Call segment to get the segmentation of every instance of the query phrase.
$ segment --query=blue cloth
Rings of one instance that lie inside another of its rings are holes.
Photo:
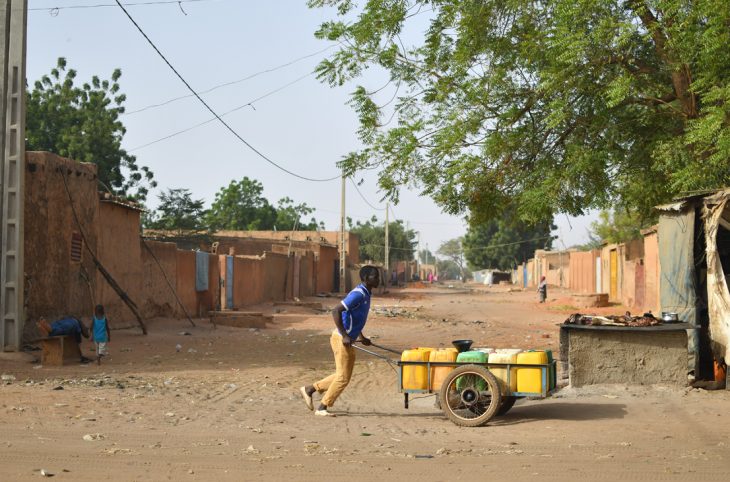
[[[93,320],[93,336],[96,343],[108,342],[107,329],[107,320],[105,316],[100,319],[94,315]]]
[[[234,309],[233,302],[234,274],[234,256],[226,256],[226,276],[225,280],[226,284],[225,288],[226,290],[226,308],[230,309]]]
[[[206,252],[202,252],[198,251],[196,254],[196,291],[200,292],[207,291],[209,288],[208,284],[209,274],[209,254]]]
[[[68,317],[55,321],[51,325],[52,329],[48,336],[65,336],[69,335],[74,337],[79,344],[81,341],[81,329],[79,320],[71,317]]]
[[[342,314],[342,318],[343,326],[347,334],[352,340],[356,340],[360,335],[367,321],[370,305],[371,294],[364,284],[360,284],[348,294],[342,302],[346,310]]]

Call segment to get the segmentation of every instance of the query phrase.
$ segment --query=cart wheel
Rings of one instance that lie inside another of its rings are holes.
[[[482,426],[495,416],[500,406],[502,398],[498,382],[485,366],[474,365],[462,365],[451,371],[444,381],[439,396],[441,406],[448,418],[458,426],[473,427]]]
[[[499,409],[495,415],[500,416],[506,414],[514,405],[518,397],[510,396],[503,396],[501,404]]]

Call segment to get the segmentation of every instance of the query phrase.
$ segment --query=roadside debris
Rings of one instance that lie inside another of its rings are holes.
[[[662,321],[656,318],[650,313],[646,313],[641,316],[633,316],[628,312],[624,315],[611,315],[603,316],[585,315],[578,313],[573,314],[565,320],[564,324],[586,325],[599,326],[603,325],[612,326],[644,327],[661,325]]]
[[[414,319],[419,317],[419,312],[422,308],[422,306],[419,306],[412,309],[403,308],[399,307],[392,307],[385,306],[381,307],[375,307],[371,310],[375,314],[390,318],[401,317]]]

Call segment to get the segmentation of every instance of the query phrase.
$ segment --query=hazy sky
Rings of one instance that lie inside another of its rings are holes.
[[[332,18],[332,11],[307,9],[305,0],[216,0],[183,4],[185,15],[177,4],[127,7],[132,15],[169,60],[198,92],[240,79],[314,53],[321,52],[283,68],[202,95],[220,113],[245,106],[223,118],[252,145],[286,168],[309,177],[326,178],[337,174],[335,163],[345,154],[359,147],[356,116],[346,103],[356,83],[334,89],[317,81],[311,73],[317,62],[335,50],[321,51],[329,46],[312,35],[322,21]],[[215,121],[146,147],[138,147],[209,120],[212,116],[193,97],[122,117],[127,130],[123,145],[137,156],[139,164],[151,167],[160,188],[188,188],[209,203],[220,188],[247,175],[264,183],[266,197],[273,203],[285,195],[318,209],[315,215],[331,230],[339,228],[340,182],[314,183],[293,178],[263,161]],[[55,66],[57,57],[67,57],[69,67],[77,70],[79,83],[87,80],[94,74],[107,79],[115,68],[122,68],[121,88],[127,95],[126,110],[130,112],[189,93],[137,31],[118,7],[29,11],[27,76],[31,84]],[[428,198],[420,197],[416,191],[403,191],[399,204],[393,207],[395,214],[421,233],[422,246],[434,251],[442,241],[465,234],[462,218],[446,215]],[[589,218],[569,219],[562,215],[557,218],[558,233],[567,247],[585,240]],[[348,183],[347,215],[362,220],[374,215],[383,220],[384,214],[369,207]],[[29,9],[109,4],[114,0],[29,0]],[[365,171],[356,178],[365,180],[359,189],[375,207],[382,207],[374,173]],[[380,72],[369,72],[357,82],[371,88],[381,87],[385,78]],[[279,88],[283,89],[253,103],[253,107],[244,105]],[[152,192],[149,204],[155,206],[157,190]]]

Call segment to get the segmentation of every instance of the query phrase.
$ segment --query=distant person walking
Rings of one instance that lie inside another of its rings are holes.
[[[103,305],[96,305],[91,327],[92,340],[95,344],[97,356],[97,364],[100,364],[101,358],[108,355],[108,344],[110,341],[110,330],[108,321],[106,317]]]
[[[370,340],[363,335],[362,331],[366,323],[370,307],[371,291],[380,285],[379,272],[375,266],[364,266],[359,272],[362,283],[350,292],[333,311],[333,319],[335,327],[330,338],[330,343],[334,356],[336,369],[334,373],[312,385],[300,387],[300,391],[308,408],[314,411],[313,398],[315,391],[323,395],[320,405],[314,412],[316,416],[335,416],[328,411],[350,382],[355,360],[355,350],[351,344],[359,340],[362,344],[367,346],[371,344]]]
[[[546,301],[547,295],[547,286],[546,277],[542,276],[537,290],[539,294],[540,303],[544,303]]]

